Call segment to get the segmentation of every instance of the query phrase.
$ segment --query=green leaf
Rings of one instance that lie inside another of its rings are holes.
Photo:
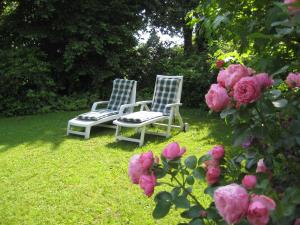
[[[195,181],[193,176],[188,176],[186,179],[186,180],[189,185],[193,185]]]
[[[190,203],[186,197],[184,196],[180,196],[176,198],[175,198],[173,202],[174,202],[174,203],[177,208],[181,208],[188,209],[190,207]]]
[[[166,175],[167,171],[162,168],[155,168],[154,171],[155,171],[155,175],[157,178],[158,179],[162,178]]]
[[[201,167],[197,167],[197,168],[193,170],[193,176],[197,179],[201,180],[205,179],[205,172],[204,168]]]
[[[279,90],[272,90],[270,91],[271,97],[271,98],[276,99],[281,96],[281,91]]]
[[[282,108],[286,106],[288,103],[289,102],[285,99],[279,99],[281,100],[274,101],[271,103],[275,106],[274,107],[278,108]]]
[[[163,192],[160,192],[155,196],[154,201],[157,202],[161,202],[159,201],[164,202],[162,201],[167,202],[171,202],[172,200],[172,196],[169,192],[165,191],[161,191]]]
[[[171,194],[174,200],[180,193],[181,191],[181,188],[180,187],[176,187],[172,189]]]
[[[199,212],[201,212],[199,211],[203,209],[200,206],[196,205],[194,206],[193,206],[188,210],[185,211],[181,213],[181,217],[186,218],[196,218],[200,216]]]
[[[236,109],[227,109],[223,110],[220,114],[220,117],[223,119],[227,117],[227,116],[235,113],[236,111]]]
[[[212,159],[212,156],[208,154],[201,156],[198,161],[198,165],[200,165],[204,163],[204,162]]]
[[[186,158],[184,162],[186,166],[190,169],[194,169],[197,165],[197,160],[196,156],[188,156],[190,157]]]
[[[172,205],[173,204],[169,202],[159,201],[156,205],[154,211],[153,209],[152,217],[156,219],[160,219],[166,216],[168,213]]]
[[[212,187],[211,186],[207,187],[204,191],[204,193],[210,195],[212,198],[214,193],[214,191],[219,187]]]
[[[271,76],[275,76],[279,74],[285,73],[289,68],[289,66],[287,65],[281,68],[277,71],[272,74]]]
[[[284,36],[285,35],[292,33],[294,29],[292,28],[276,28],[276,32],[280,35]]]
[[[190,225],[203,225],[202,220],[198,218],[197,219],[193,219],[189,224]]]
[[[257,161],[255,158],[251,158],[253,159],[248,159],[246,164],[246,168],[249,170],[250,169],[255,165],[256,165]]]

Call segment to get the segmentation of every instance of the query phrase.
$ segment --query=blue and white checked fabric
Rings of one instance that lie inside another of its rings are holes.
[[[154,97],[151,109],[151,111],[157,112],[161,112],[165,115],[169,115],[171,109],[166,107],[167,103],[168,104],[176,103],[177,93],[178,95],[180,79],[176,78],[157,78],[156,83],[156,90],[154,94]]]
[[[109,109],[105,109],[101,110],[95,111],[85,113],[78,116],[77,118],[81,120],[93,121],[97,121],[104,118],[114,115],[118,114],[118,111],[108,110]]]
[[[133,87],[135,81],[131,80],[117,79],[115,79],[113,83],[113,89],[110,98],[107,108],[107,109],[115,111],[117,111],[120,109],[121,105],[130,103],[130,100]]]

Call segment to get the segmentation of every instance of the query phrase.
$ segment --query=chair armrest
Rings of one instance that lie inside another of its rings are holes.
[[[144,100],[146,101],[142,101],[136,102],[136,104],[141,105],[151,104],[152,102],[152,100]]]
[[[123,115],[126,108],[129,108],[139,106],[139,104],[135,103],[131,103],[133,104],[127,104],[121,105],[120,109],[119,110],[119,116],[122,116]]]
[[[92,106],[91,111],[96,111],[97,106],[103,104],[107,104],[110,102],[108,101],[97,101],[99,102],[94,102]]]
[[[169,107],[181,106],[183,104],[181,103],[171,103],[173,104],[168,104],[165,106],[166,108]]]
[[[145,107],[147,111],[151,111],[150,110],[147,104],[151,104],[152,102],[152,100],[148,100],[144,101],[140,101],[136,103],[141,106],[140,109],[141,111],[144,110]]]

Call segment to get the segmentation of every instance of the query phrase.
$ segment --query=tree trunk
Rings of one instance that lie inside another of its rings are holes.
[[[185,24],[183,26],[184,45],[184,53],[185,55],[189,55],[191,54],[193,49],[192,40],[193,29]]]
[[[195,30],[196,36],[195,38],[196,52],[199,53],[205,50],[206,48],[206,40],[205,40],[203,31],[201,31],[201,25],[203,24],[198,23],[196,26],[196,32]]]

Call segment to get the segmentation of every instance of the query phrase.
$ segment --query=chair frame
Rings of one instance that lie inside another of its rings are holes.
[[[91,127],[96,126],[109,128],[116,129],[116,125],[103,124],[118,119],[120,116],[133,112],[134,107],[128,107],[126,113],[125,110],[121,110],[123,105],[119,108],[119,113],[115,115],[112,115],[96,121],[89,121],[81,120],[76,117],[68,121],[67,130],[67,135],[72,134],[74,134],[84,136],[85,139],[89,139],[90,135]],[[136,101],[136,93],[137,81],[134,81],[130,98],[130,104],[126,104],[129,105],[134,104]],[[91,112],[96,112],[101,110],[96,108],[100,105],[106,105],[110,102],[108,101],[97,101],[99,102],[94,102],[91,108]],[[71,128],[76,127],[84,128],[84,131],[76,131]],[[104,109],[106,108],[102,108],[100,109]]]
[[[176,102],[171,104],[167,104],[166,106],[171,108],[169,115],[163,115],[159,117],[154,118],[141,123],[132,123],[115,120],[112,122],[117,126],[115,135],[116,141],[122,140],[126,141],[135,142],[141,146],[144,144],[144,140],[145,134],[150,134],[154,135],[163,136],[167,138],[171,136],[171,128],[179,128],[183,130],[187,130],[187,124],[184,124],[181,116],[179,112],[179,107],[183,104],[180,103],[182,91],[183,80],[183,76],[173,76],[157,75],[156,80],[159,78],[176,78],[180,80],[180,81],[176,98]],[[140,106],[140,111],[151,111],[148,106],[148,104],[152,104],[154,101],[157,86],[155,84],[154,92],[152,100],[143,101],[137,102],[134,104],[126,104],[120,107],[120,112],[123,112],[127,108]],[[121,131],[122,127],[133,128],[140,129],[140,138],[136,139],[137,138],[132,138],[126,137],[121,135]],[[147,125],[155,125],[159,126],[166,127],[166,132],[152,132],[146,130]],[[177,117],[179,125],[172,124]],[[160,121],[164,121],[167,120],[167,123],[163,123]]]

